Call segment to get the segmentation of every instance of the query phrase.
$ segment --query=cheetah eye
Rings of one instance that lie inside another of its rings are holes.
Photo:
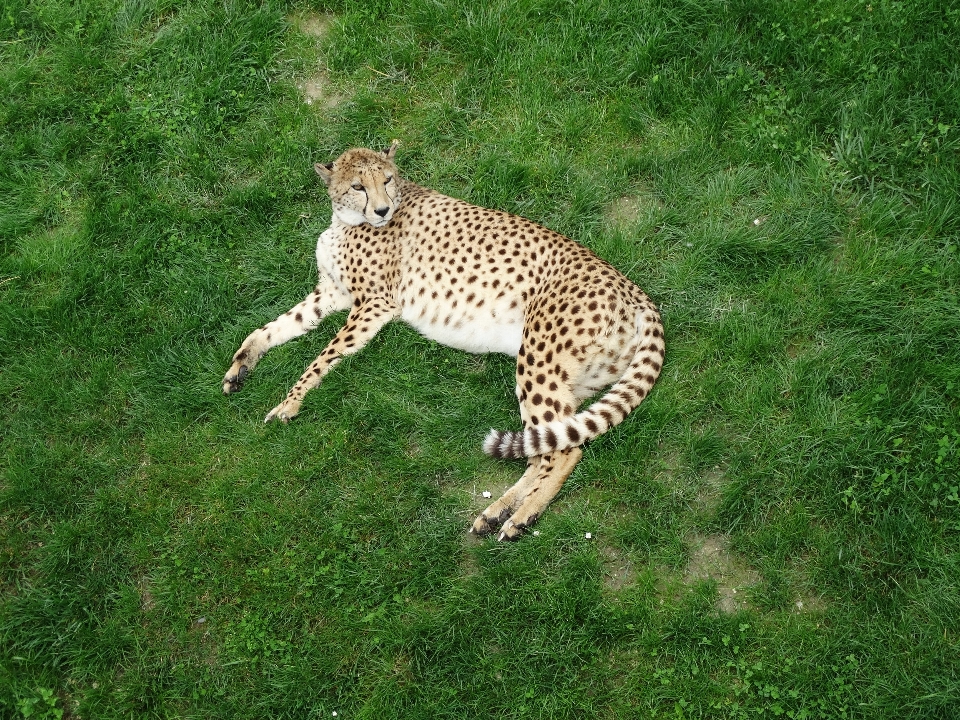
[[[354,183],[353,185],[352,183],[352,188],[357,191],[363,191],[364,189],[363,185],[359,183]]]
[[[387,176],[386,181],[385,179],[384,185],[386,185],[390,184],[393,180],[394,179],[393,176]]]

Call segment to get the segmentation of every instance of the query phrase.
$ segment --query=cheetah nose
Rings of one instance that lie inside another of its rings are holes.
[[[389,211],[389,206],[385,206],[381,208],[376,208],[375,211],[376,214],[381,217],[385,217]]]

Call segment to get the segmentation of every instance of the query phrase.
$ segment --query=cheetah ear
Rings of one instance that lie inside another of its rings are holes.
[[[332,162],[325,164],[315,163],[314,168],[316,172],[321,178],[325,185],[329,186],[332,178],[332,174],[334,163]]]
[[[398,139],[394,139],[391,144],[389,148],[381,153],[385,159],[391,160],[394,158],[396,151],[400,144],[400,142]]]

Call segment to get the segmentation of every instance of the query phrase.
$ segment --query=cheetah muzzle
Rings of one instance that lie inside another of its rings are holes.
[[[659,312],[649,297],[616,269],[576,242],[523,218],[451,198],[402,178],[394,163],[397,141],[388,150],[350,149],[331,163],[314,166],[327,188],[333,207],[331,226],[319,236],[316,251],[320,282],[306,299],[244,340],[223,380],[223,392],[234,393],[267,350],[308,332],[333,311],[350,310],[345,325],[266,419],[288,422],[297,415],[303,399],[344,356],[360,351],[389,320],[402,319],[429,339],[474,353],[499,352],[516,357],[516,389],[523,429],[519,432],[490,430],[483,445],[484,452],[499,458],[527,457],[527,467],[519,481],[478,516],[470,531],[481,536],[498,531],[498,540],[514,540],[542,514],[582,456],[581,446],[622,421],[649,394],[661,370],[665,346]],[[581,411],[580,403],[609,386],[604,396]]]

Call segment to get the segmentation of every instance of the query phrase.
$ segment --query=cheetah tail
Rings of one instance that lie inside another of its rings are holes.
[[[490,430],[482,447],[486,454],[499,458],[515,458],[539,455],[580,445],[599,436],[622,421],[650,392],[660,372],[664,355],[662,328],[658,320],[654,328],[646,327],[653,335],[639,335],[640,345],[623,376],[598,400],[583,411],[569,417],[536,426],[530,425],[521,432]]]

